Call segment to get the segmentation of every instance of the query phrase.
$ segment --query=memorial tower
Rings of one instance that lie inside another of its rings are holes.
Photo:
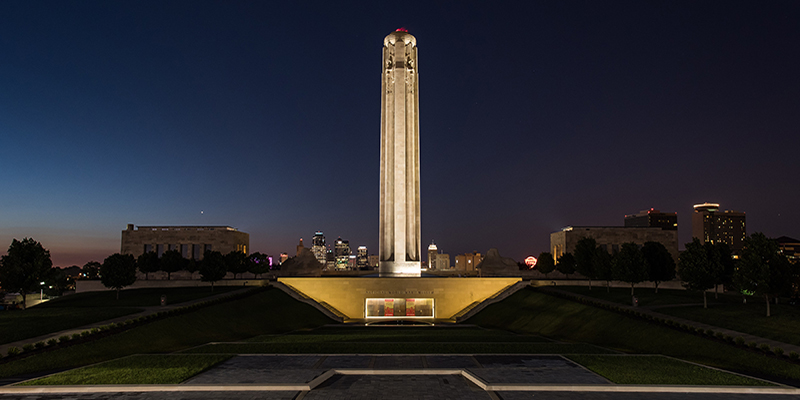
[[[384,38],[382,72],[380,198],[379,272],[381,277],[419,277],[421,270],[419,139],[417,40],[402,27]]]

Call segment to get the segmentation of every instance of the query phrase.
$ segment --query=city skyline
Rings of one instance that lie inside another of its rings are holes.
[[[56,265],[65,267],[101,259],[120,250],[120,235],[127,225],[228,225],[250,234],[251,250],[274,255],[293,250],[301,236],[309,241],[317,229],[377,252],[380,127],[380,48],[385,34],[403,26],[420,41],[420,85],[421,243],[435,242],[446,254],[485,253],[491,246],[517,261],[549,249],[549,234],[567,226],[623,226],[623,216],[650,208],[677,213],[680,246],[691,240],[692,205],[708,201],[748,214],[747,234],[760,231],[771,237],[800,236],[799,188],[784,176],[798,165],[800,88],[797,20],[800,8],[796,2],[614,2],[509,3],[488,9],[480,3],[411,3],[404,9],[379,5],[223,3],[207,2],[67,3],[19,2],[0,2],[0,150],[0,255],[15,238],[32,237],[49,249]]]

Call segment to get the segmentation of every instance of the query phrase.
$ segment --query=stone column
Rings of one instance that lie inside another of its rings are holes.
[[[384,40],[382,74],[382,87],[380,197],[379,273],[381,277],[420,276],[421,247],[420,226],[419,122],[417,51],[415,38],[402,29],[388,35]]]

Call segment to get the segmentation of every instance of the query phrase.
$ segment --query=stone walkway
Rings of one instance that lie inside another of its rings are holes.
[[[47,340],[65,335],[70,335],[113,323],[117,323],[136,318],[191,305],[194,304],[216,299],[226,296],[240,293],[244,291],[252,289],[252,286],[238,290],[226,292],[181,303],[172,304],[164,306],[140,307],[130,307],[133,308],[140,308],[144,310],[140,312],[82,326],[27,339],[0,345],[0,355],[5,356],[9,348],[14,347],[21,348],[26,344],[31,343],[36,343],[42,341],[46,342]]]
[[[760,344],[767,344],[772,348],[778,347],[783,349],[787,354],[793,351],[800,354],[800,346],[777,341],[760,337],[753,335],[689,320],[660,313],[653,309],[668,307],[667,305],[652,307],[634,307],[592,297],[561,290],[554,288],[548,287],[539,289],[545,292],[549,291],[577,298],[581,298],[608,305],[634,310],[643,314],[651,315],[657,318],[671,320],[685,325],[721,333],[735,338],[742,337],[746,343],[753,342]]]

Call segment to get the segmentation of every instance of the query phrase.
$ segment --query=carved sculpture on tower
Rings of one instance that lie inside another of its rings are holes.
[[[390,34],[384,39],[382,72],[380,198],[379,271],[380,277],[419,277],[421,270],[419,138],[418,72],[416,38],[402,28]]]

